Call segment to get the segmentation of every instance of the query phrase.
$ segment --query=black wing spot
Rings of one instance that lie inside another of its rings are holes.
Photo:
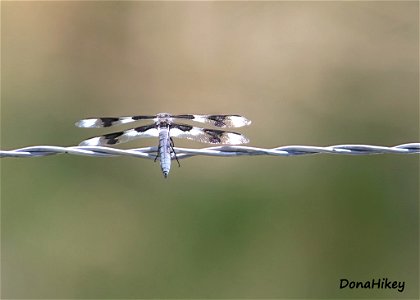
[[[209,119],[213,121],[214,121],[214,126],[218,127],[222,127],[226,126],[225,119],[226,121],[227,117],[226,115],[212,115],[207,118]]]
[[[209,142],[214,144],[221,143],[221,138],[225,131],[219,130],[214,130],[204,129],[204,131],[209,137]]]
[[[103,127],[109,127],[113,125],[113,123],[118,121],[119,119],[120,118],[112,117],[103,117],[105,118],[100,118],[101,121],[103,125]]]
[[[135,120],[151,119],[153,119],[157,116],[148,116],[141,115],[137,116],[133,116],[132,119]]]
[[[113,145],[119,142],[118,138],[125,132],[121,131],[121,132],[117,132],[104,135],[103,137],[106,141],[106,144]]]
[[[134,128],[135,131],[140,132],[144,132],[150,129],[155,128],[158,126],[155,124],[150,124],[152,125],[147,125]]]
[[[193,126],[182,124],[172,124],[171,127],[174,128],[180,129],[180,130],[184,132],[189,131],[193,128]]]
[[[195,118],[194,115],[186,114],[183,115],[175,115],[171,116],[174,118],[187,119],[193,119]]]

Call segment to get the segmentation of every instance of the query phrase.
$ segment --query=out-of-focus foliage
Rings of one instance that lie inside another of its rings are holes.
[[[90,158],[65,155],[30,159],[5,159],[1,161],[2,249],[2,298],[174,298],[397,297],[418,297],[418,157],[391,155],[360,157],[318,155],[292,158],[260,157],[225,158],[197,157],[182,161],[181,169],[174,165],[168,180],[164,180],[157,163],[133,158]],[[245,115],[253,121],[252,126],[238,130],[251,138],[251,145],[263,147],[297,144],[320,145],[351,143],[390,145],[419,141],[418,67],[419,35],[417,2],[69,2],[2,2],[2,72],[1,149],[10,149],[31,145],[75,145],[85,138],[108,131],[76,129],[73,122],[84,117],[158,113],[232,113]],[[393,290],[339,290],[339,279],[366,280],[383,277],[407,282],[403,294]],[[125,147],[156,145],[157,140],[138,141]],[[199,147],[203,145],[179,140],[177,146]]]

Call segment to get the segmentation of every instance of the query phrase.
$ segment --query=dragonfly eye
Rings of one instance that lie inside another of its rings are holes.
[[[158,118],[169,118],[172,116],[168,113],[159,113],[155,116]]]

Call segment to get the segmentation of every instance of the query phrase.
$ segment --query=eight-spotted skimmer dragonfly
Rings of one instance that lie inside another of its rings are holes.
[[[128,142],[138,138],[155,137],[159,138],[158,152],[155,161],[159,157],[161,168],[164,176],[166,179],[170,171],[171,159],[175,158],[179,164],[178,159],[174,150],[174,143],[171,137],[184,138],[205,143],[216,144],[242,144],[250,142],[247,138],[239,133],[213,129],[201,128],[179,123],[174,123],[174,119],[181,119],[204,123],[208,123],[214,126],[222,128],[229,127],[240,127],[250,125],[251,121],[239,115],[194,115],[190,114],[178,115],[173,115],[166,113],[160,113],[156,115],[145,115],[121,117],[113,117],[91,118],[80,120],[74,125],[84,128],[97,128],[108,127],[135,122],[141,120],[154,120],[153,124],[138,127],[127,130],[107,134],[85,140],[80,143],[81,146],[96,146],[111,145]]]

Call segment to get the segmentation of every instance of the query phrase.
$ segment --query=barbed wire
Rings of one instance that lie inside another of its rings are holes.
[[[174,147],[178,159],[183,159],[194,156],[223,156],[225,157],[238,156],[270,155],[271,156],[292,156],[318,154],[334,154],[357,155],[386,154],[420,154],[420,143],[409,143],[391,147],[356,144],[333,145],[325,147],[296,145],[284,146],[269,149],[244,146],[221,146],[198,149],[182,148]],[[99,146],[72,146],[68,147],[54,146],[31,146],[12,150],[0,150],[0,158],[13,157],[17,158],[46,156],[58,154],[67,154],[98,157],[104,157],[127,156],[150,159],[155,159],[158,147],[149,147],[130,149],[121,149]]]

